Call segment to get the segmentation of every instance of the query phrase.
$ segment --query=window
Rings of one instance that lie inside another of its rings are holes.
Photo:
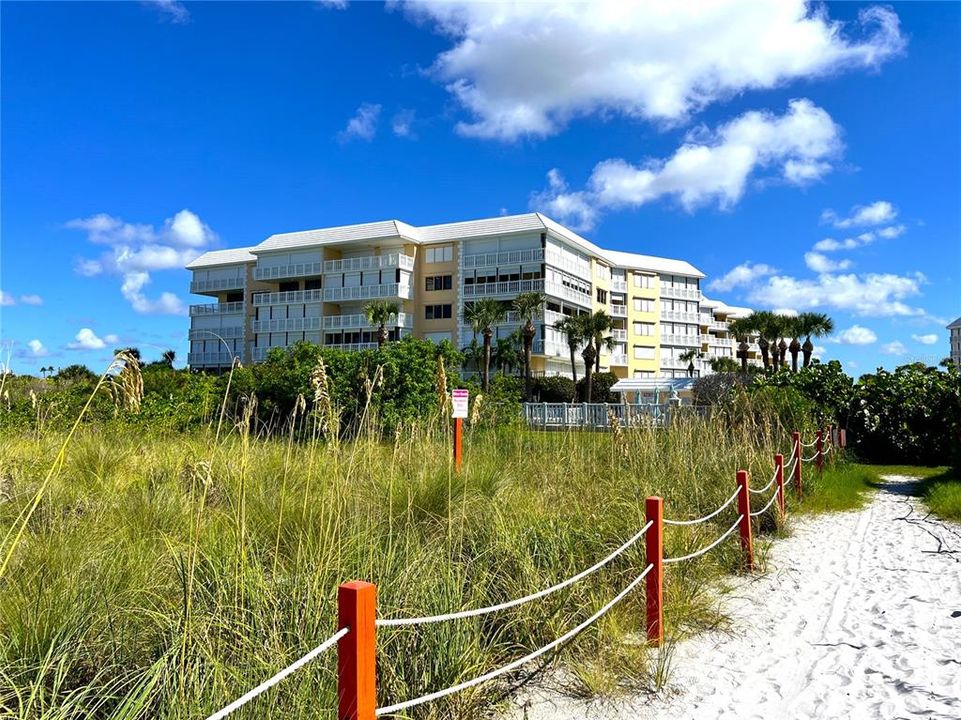
[[[453,245],[441,245],[443,246],[430,247],[426,249],[426,257],[425,259],[427,263],[433,263],[450,262],[453,258]]]
[[[635,370],[632,376],[636,379],[640,379],[655,378],[655,371]]]
[[[639,288],[648,289],[652,287],[652,276],[638,273],[633,273],[634,287]]]
[[[637,336],[654,336],[655,323],[638,322],[633,322],[633,333]]]
[[[299,281],[285,281],[279,283],[279,291],[284,292],[293,291],[297,291],[299,288]]]
[[[426,291],[448,290],[452,289],[452,275],[440,275],[436,276],[429,276],[425,278],[425,287]]]
[[[321,289],[322,285],[322,280],[318,278],[316,279],[311,279],[305,280],[304,289],[307,290]]]
[[[633,304],[635,312],[654,312],[654,300],[641,298],[633,298]]]
[[[654,360],[655,356],[655,348],[642,346],[634,346],[634,359]]]
[[[242,302],[244,299],[244,295],[243,291],[236,291],[232,292],[226,292],[225,302]]]
[[[597,290],[597,301],[602,304],[607,304],[607,291],[599,288]]]
[[[425,319],[429,320],[448,319],[452,317],[452,304],[439,304],[437,305],[429,305],[425,306]]]

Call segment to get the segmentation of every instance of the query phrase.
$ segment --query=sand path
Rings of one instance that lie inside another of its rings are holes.
[[[887,487],[878,491],[869,505],[859,511],[794,520],[791,537],[773,544],[766,576],[737,579],[725,606],[733,621],[733,634],[709,633],[676,646],[669,689],[655,698],[637,698],[612,704],[572,700],[544,690],[532,690],[509,717],[533,720],[642,720],[648,718],[886,718],[961,719],[961,526],[929,517],[922,503],[910,495],[912,478],[887,475]]]

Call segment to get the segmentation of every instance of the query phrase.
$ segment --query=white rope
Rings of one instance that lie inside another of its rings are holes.
[[[805,443],[801,442],[800,445],[805,448],[807,448],[814,447],[817,443],[817,439],[816,439],[810,443]]]
[[[779,469],[775,468],[774,474],[767,485],[760,489],[754,489],[749,487],[749,492],[756,494],[762,494],[768,491],[772,487],[775,482],[777,477],[778,470]]]
[[[768,510],[773,504],[777,498],[777,493],[774,493],[771,498],[765,506],[759,510],[754,512],[750,513],[751,517],[756,517],[762,514]]]
[[[685,521],[664,519],[664,524],[675,526],[686,526],[699,524],[707,521],[717,516],[724,510],[737,498],[739,491],[735,491],[735,493],[731,496],[716,510],[710,514],[704,517],[692,520],[687,520]]]
[[[819,451],[815,453],[815,454],[808,458],[804,458],[804,457],[801,458],[803,462],[810,462],[816,459],[821,453],[820,451]]]
[[[691,554],[675,558],[666,558],[662,561],[666,564],[680,562],[686,560],[695,558],[711,550],[727,538],[738,526],[744,516],[740,514],[734,524],[721,536],[710,545],[702,549]]]
[[[438,699],[496,678],[546,653],[569,640],[596,621],[619,602],[639,584],[653,567],[650,563],[643,572],[610,601],[589,618],[574,628],[545,646],[521,658],[511,662],[506,665],[475,678],[442,690],[427,694],[418,698],[380,708],[375,711],[376,716],[392,714]]]
[[[830,453],[832,449],[832,445],[828,444],[823,451],[823,454],[826,455]]]
[[[639,540],[654,523],[649,520],[646,525],[636,534],[609,555],[594,565],[567,579],[553,586],[523,597],[492,606],[440,615],[411,618],[378,619],[375,624],[379,627],[404,626],[434,623],[478,616],[514,607],[545,596],[571,585],[603,567]]]
[[[799,461],[799,456],[795,456],[793,460],[789,469],[785,471],[787,477],[791,477],[793,474],[796,466]]]
[[[250,691],[214,714],[208,716],[207,720],[220,720],[241,707],[265,691],[272,687],[334,645],[351,631],[349,627],[344,627],[325,641],[302,657]]]

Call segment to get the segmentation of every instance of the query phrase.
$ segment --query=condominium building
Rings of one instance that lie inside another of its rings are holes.
[[[461,349],[470,344],[474,332],[462,321],[465,307],[479,298],[497,298],[508,310],[505,322],[494,329],[497,337],[506,337],[520,328],[520,320],[509,305],[520,292],[542,291],[547,299],[535,326],[533,371],[546,374],[570,374],[570,350],[565,336],[553,326],[562,317],[605,309],[614,320],[612,349],[602,348],[600,366],[622,377],[687,377],[690,363],[680,357],[692,349],[701,351],[701,358],[694,360],[695,374],[708,371],[709,357],[736,355],[736,345],[727,334],[727,321],[751,311],[706,300],[699,289],[704,274],[686,261],[602,249],[541,213],[528,214],[417,227],[393,220],[272,235],[255,247],[207,252],[186,266],[193,274],[190,291],[216,300],[191,306],[189,366],[216,370],[230,366],[234,356],[247,363],[262,361],[272,349],[288,347],[301,340],[350,350],[376,347],[376,329],[367,322],[363,307],[374,298],[395,302],[400,310],[388,332],[391,341],[410,335],[438,342],[448,340]],[[583,369],[579,351],[575,356],[579,375]]]
[[[948,325],[950,346],[950,357],[952,361],[956,366],[961,367],[961,317]]]

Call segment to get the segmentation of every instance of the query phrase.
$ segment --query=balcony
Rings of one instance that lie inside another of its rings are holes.
[[[545,287],[545,280],[537,279],[474,284],[463,286],[463,297],[508,296],[517,295],[521,293],[535,291],[543,291]]]
[[[627,355],[622,353],[615,353],[610,356],[609,362],[609,366],[626,366],[629,364]]]
[[[321,326],[321,317],[308,317],[306,318],[293,318],[260,320],[252,322],[252,329],[254,333],[291,332],[298,332],[319,330]]]
[[[465,255],[461,256],[461,267],[465,269],[484,267],[492,267],[502,265],[509,265],[525,263],[540,262],[544,260],[544,248],[533,248],[533,249]]]
[[[627,307],[626,305],[611,305],[610,308],[611,313],[610,313],[612,317],[626,318],[628,314]]]
[[[323,273],[340,273],[372,270],[393,269],[398,268],[403,270],[412,271],[414,267],[414,258],[402,253],[392,253],[381,255],[375,255],[326,261],[323,264]]]
[[[662,310],[660,314],[660,319],[663,321],[699,323],[700,319],[699,313],[695,312],[691,312],[668,310]]]
[[[241,277],[213,279],[205,280],[195,280],[190,283],[190,292],[196,294],[200,294],[208,292],[215,292],[240,289],[244,289],[246,282],[245,277]]]
[[[233,363],[234,353],[220,351],[222,352],[189,352],[187,360],[188,364],[192,367],[230,366]]]
[[[373,350],[378,348],[378,344],[375,342],[370,342],[366,343],[358,343],[336,344],[328,344],[323,347],[349,351]]]
[[[678,358],[665,357],[662,355],[660,362],[660,367],[663,369],[680,369],[687,370],[691,362],[692,361],[683,361]],[[695,370],[699,369],[699,361],[693,360]]]
[[[346,314],[344,315],[338,315],[326,316],[322,318],[322,326],[324,330],[357,329],[376,327],[370,323],[365,314]],[[414,315],[407,313],[399,313],[394,320],[387,326],[391,328],[398,327],[412,330],[414,322]]]
[[[582,291],[555,281],[545,281],[544,286],[544,290],[547,294],[565,299],[583,306],[590,309],[593,305],[592,297],[589,291]]]
[[[324,291],[317,289],[312,290],[278,292],[255,294],[253,298],[253,306],[265,306],[295,304],[305,304],[322,302],[324,298]]]
[[[721,347],[732,347],[736,344],[732,338],[719,338],[713,335],[703,336],[706,338],[704,342],[712,346]]]
[[[703,326],[709,326],[714,320],[713,315],[705,313],[700,313],[699,318],[699,323]]]
[[[585,280],[591,280],[591,263],[585,258],[575,257],[570,257],[555,250],[551,249],[547,249],[544,256],[545,262],[553,266],[569,272]]]
[[[210,340],[244,338],[244,328],[241,326],[232,326],[234,327],[212,328],[208,329],[204,328],[191,328],[188,333],[188,340]]]
[[[612,335],[615,340],[625,342],[627,341],[627,329],[612,329]]]
[[[362,300],[382,298],[390,298],[409,299],[411,295],[411,285],[395,283],[384,284],[326,288],[323,291],[323,300],[329,302],[340,302],[354,300]]]
[[[315,277],[322,274],[323,267],[323,263],[317,262],[312,263],[302,263],[277,266],[259,267],[255,267],[253,273],[254,279],[260,281],[268,281],[302,277]]]
[[[243,301],[236,302],[220,303],[209,303],[205,304],[191,305],[189,309],[189,315],[192,317],[216,314],[243,313],[245,306]]]
[[[701,337],[697,335],[662,334],[660,338],[660,344],[665,345],[675,345],[697,347],[701,345]]]
[[[674,287],[666,285],[662,283],[660,287],[660,293],[661,297],[668,298],[692,300],[700,300],[701,294],[699,288],[683,287]]]
[[[611,290],[617,292],[627,292],[628,286],[625,280],[612,279],[611,284]]]

